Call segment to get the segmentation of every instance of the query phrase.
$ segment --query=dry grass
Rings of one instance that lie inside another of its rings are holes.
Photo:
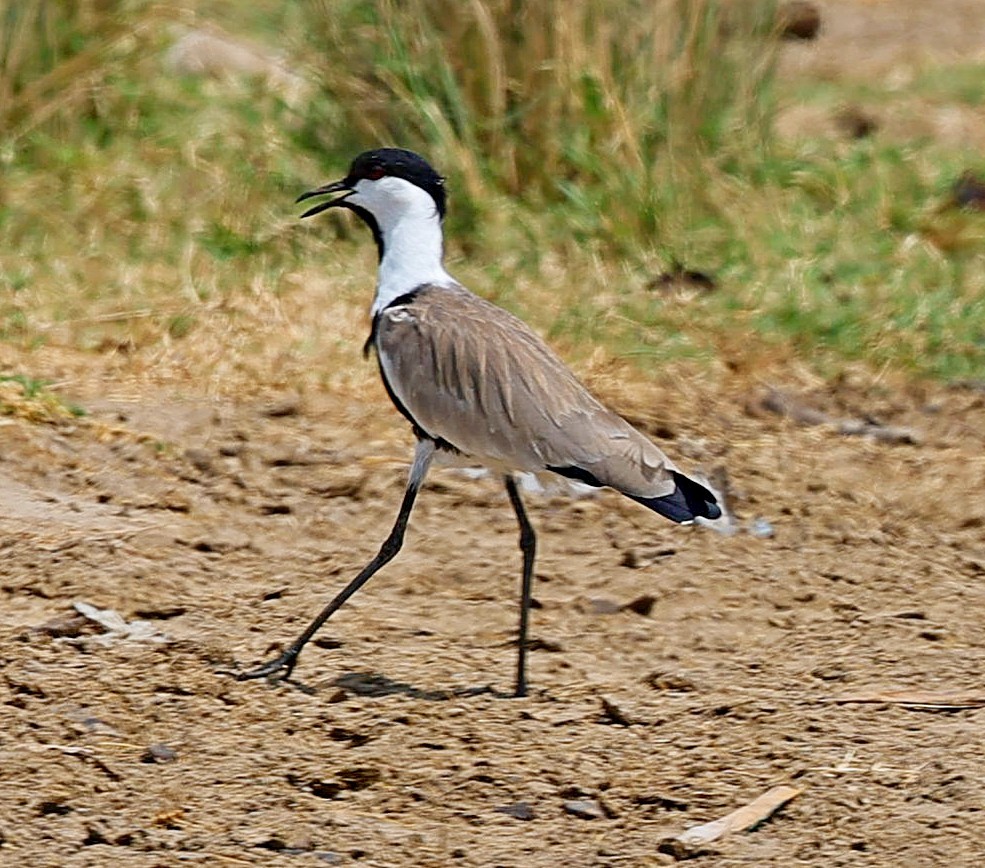
[[[629,0],[602,8],[588,0],[475,0],[465,3],[436,0],[368,4],[350,1],[328,6],[313,21],[305,57],[324,97],[314,108],[308,131],[321,151],[352,153],[382,142],[398,142],[429,154],[438,165],[447,166],[458,194],[459,226],[474,231],[479,217],[501,234],[511,221],[500,204],[505,194],[546,210],[561,205],[574,243],[598,245],[626,254],[660,230],[670,199],[700,196],[699,179],[720,163],[747,161],[765,146],[769,123],[769,92],[777,43],[770,37],[771,1],[731,6],[727,19],[719,0]]]
[[[712,379],[723,371],[805,364],[828,375],[851,363],[945,377],[981,377],[985,362],[983,217],[946,208],[948,185],[974,158],[951,143],[799,139],[781,147],[770,141],[775,50],[758,11],[725,27],[713,1],[617,4],[602,22],[594,4],[476,0],[455,9],[442,0],[397,3],[261,4],[235,16],[221,4],[189,10],[94,0],[65,7],[30,2],[6,9],[0,73],[4,183],[0,198],[0,364],[5,372],[53,380],[80,396],[167,382],[180,389],[247,395],[266,388],[365,390],[375,374],[359,361],[375,261],[362,229],[338,214],[301,225],[290,203],[297,193],[338,174],[359,147],[393,142],[422,149],[450,178],[449,265],[465,284],[527,317],[590,377],[608,371],[617,357],[650,379],[658,367]],[[170,21],[193,25],[210,11],[287,53],[321,95],[290,105],[261,81],[163,76]],[[650,287],[653,277],[678,263],[712,273],[718,288],[707,294],[666,294]],[[914,79],[914,93],[981,101],[967,60],[959,83],[931,71]],[[837,107],[841,92],[798,80],[785,93]]]

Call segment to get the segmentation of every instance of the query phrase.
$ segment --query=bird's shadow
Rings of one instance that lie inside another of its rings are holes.
[[[291,677],[266,679],[269,684],[287,685],[308,695],[316,695],[328,686],[356,696],[375,698],[397,695],[402,695],[421,700],[438,702],[480,696],[488,696],[499,699],[515,698],[515,693],[498,690],[489,685],[479,685],[449,690],[435,690],[423,689],[406,682],[399,681],[377,672],[350,672],[339,676],[326,684],[312,685]],[[221,674],[229,674],[235,677],[238,673],[225,671]]]
[[[434,690],[422,689],[405,682],[398,681],[378,672],[350,672],[339,676],[331,682],[333,686],[359,696],[370,697],[380,697],[396,695],[403,695],[427,701],[446,701],[461,698],[487,695],[497,698],[512,698],[513,694],[495,690],[491,685],[480,685],[450,690]]]

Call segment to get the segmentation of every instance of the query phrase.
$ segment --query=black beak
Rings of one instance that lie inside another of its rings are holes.
[[[346,195],[319,204],[307,210],[301,215],[302,219],[322,212],[330,208],[344,206],[347,195],[355,191],[344,179],[333,183],[327,184],[303,194],[296,199],[297,204],[310,198],[344,191]]]

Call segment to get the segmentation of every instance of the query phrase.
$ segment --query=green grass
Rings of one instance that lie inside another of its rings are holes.
[[[769,4],[738,4],[749,11],[724,29],[715,0],[612,3],[603,20],[590,0],[502,0],[251,4],[249,14],[227,3],[198,3],[198,16],[282,50],[309,85],[301,98],[286,96],[257,81],[220,81],[161,74],[171,23],[188,17],[149,3],[94,0],[80,4],[8,3],[0,9],[0,168],[0,342],[26,355],[50,346],[151,360],[177,347],[206,373],[234,353],[262,358],[264,342],[285,344],[278,351],[317,354],[318,326],[300,321],[321,304],[307,295],[326,278],[334,282],[323,304],[368,305],[373,251],[365,231],[338,214],[300,225],[292,201],[299,192],[338,176],[360,148],[395,143],[422,150],[448,175],[452,199],[448,227],[450,268],[472,287],[521,313],[577,357],[597,346],[648,369],[680,359],[700,366],[775,347],[828,375],[853,362],[945,379],[985,377],[985,215],[945,208],[949,187],[964,169],[985,170],[981,154],[942,142],[810,139],[781,144],[770,134],[776,105],[793,100],[827,106],[889,98],[876,84],[776,82]],[[985,66],[964,64],[952,71],[928,69],[892,98],[982,106]],[[652,277],[677,263],[714,274],[717,290],[686,299],[647,289]]]
[[[66,402],[48,388],[52,384],[46,381],[20,374],[10,375],[0,375],[0,415],[17,415],[26,417],[36,421],[54,421],[68,417],[83,418],[88,412],[82,407],[72,403]]]

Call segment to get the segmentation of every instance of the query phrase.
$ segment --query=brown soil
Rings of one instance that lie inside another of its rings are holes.
[[[843,383],[801,397],[834,416],[868,417],[915,429],[920,443],[892,445],[781,419],[760,410],[755,387],[734,381],[725,394],[669,384],[652,393],[666,447],[690,466],[729,468],[742,527],[758,516],[772,523],[772,538],[676,527],[613,494],[587,499],[528,497],[540,538],[530,698],[510,699],[519,560],[513,516],[498,485],[440,469],[422,495],[404,552],[333,620],[301,658],[294,683],[239,682],[222,671],[263,660],[299,631],[324,600],[373,555],[399,504],[408,447],[401,420],[372,395],[362,402],[272,396],[242,403],[146,394],[140,402],[89,400],[90,418],[53,424],[4,419],[0,562],[5,720],[0,765],[4,865],[312,864],[645,865],[674,861],[658,850],[663,839],[737,808],[778,783],[793,783],[803,793],[760,829],[721,840],[694,864],[977,865],[985,840],[981,711],[830,702],[835,697],[881,689],[976,690],[984,665],[985,397],[973,389],[946,391]],[[126,639],[72,615],[75,600],[149,622],[159,635]],[[593,801],[600,815],[584,819],[565,808],[569,801]],[[647,594],[656,599],[650,612],[618,608]]]
[[[820,104],[790,102],[781,107],[775,131],[782,139],[865,136],[855,124],[846,124],[845,114],[865,117],[868,125],[861,130],[877,130],[880,138],[893,141],[923,141],[931,138],[954,148],[981,149],[985,144],[985,123],[980,106],[914,94],[907,89],[922,73],[942,66],[980,64],[985,58],[985,15],[979,0],[813,0],[821,16],[821,27],[816,40],[789,42],[784,46],[779,69],[781,79],[805,79],[851,85],[861,83],[885,89],[877,99],[866,100],[859,104],[849,101],[837,111]]]

